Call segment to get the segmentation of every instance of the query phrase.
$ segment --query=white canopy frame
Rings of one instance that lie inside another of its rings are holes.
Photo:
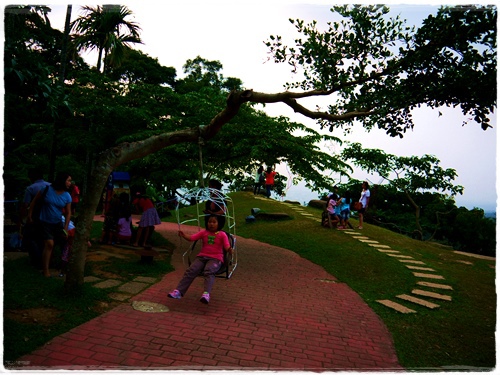
[[[183,199],[189,201],[196,201],[196,217],[181,221],[179,207],[179,200],[176,206],[176,217],[180,231],[181,225],[193,225],[198,226],[198,230],[204,229],[205,222],[204,203],[208,201],[212,201],[225,212],[226,223],[222,230],[227,233],[233,250],[233,254],[227,254],[226,264],[222,266],[225,268],[225,278],[230,278],[237,266],[236,226],[233,201],[231,197],[227,195],[218,189],[201,187],[202,188],[194,188],[189,190],[184,194]],[[190,257],[198,253],[201,248],[201,243],[196,240],[183,254],[183,263],[187,268],[190,264]]]

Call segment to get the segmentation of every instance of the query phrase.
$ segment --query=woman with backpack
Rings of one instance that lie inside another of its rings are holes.
[[[38,192],[30,206],[28,217],[28,221],[32,223],[34,208],[41,199],[43,203],[40,212],[40,219],[41,227],[44,243],[44,248],[42,254],[42,263],[43,273],[45,277],[51,277],[49,266],[54,245],[56,240],[67,240],[68,232],[68,227],[70,223],[71,213],[71,206],[72,200],[69,191],[71,184],[71,176],[66,173],[59,173],[51,185],[41,191]],[[65,221],[63,224],[61,213],[65,215]]]

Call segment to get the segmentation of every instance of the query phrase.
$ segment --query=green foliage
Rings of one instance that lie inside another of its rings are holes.
[[[299,88],[303,90],[318,90],[322,94],[336,94],[326,114],[318,114],[320,126],[329,126],[331,131],[338,126],[350,131],[355,121],[360,121],[367,130],[376,127],[384,130],[391,136],[401,136],[414,126],[411,111],[425,104],[435,109],[441,106],[460,106],[465,116],[470,116],[485,129],[489,127],[490,117],[496,105],[496,24],[497,14],[495,6],[441,7],[436,15],[429,15],[420,29],[408,27],[400,17],[388,17],[389,8],[379,5],[344,5],[332,7],[332,12],[343,18],[329,22],[322,32],[315,21],[307,24],[300,20],[290,20],[302,38],[295,38],[295,45],[286,46],[280,36],[272,36],[266,43],[276,63],[288,63],[294,72],[303,73],[303,80],[287,84],[287,88]],[[339,118],[338,114],[351,115]]]
[[[432,155],[415,156],[407,157],[388,154],[379,149],[364,149],[360,143],[352,143],[342,151],[342,156],[347,160],[352,160],[355,165],[370,173],[375,173],[381,176],[397,189],[404,192],[414,193],[418,191],[435,190],[444,192],[449,191],[452,195],[461,194],[463,190],[463,186],[454,186],[453,181],[457,175],[455,170],[450,168],[444,169],[439,166],[440,160]]]
[[[83,14],[73,21],[71,27],[76,34],[74,37],[74,44],[78,50],[98,50],[97,71],[101,71],[101,64],[104,59],[104,72],[106,72],[108,66],[120,66],[126,51],[131,43],[142,43],[139,35],[140,27],[134,22],[128,21],[125,19],[133,14],[127,7],[120,5],[111,5],[106,5],[93,7],[87,6],[82,7]]]

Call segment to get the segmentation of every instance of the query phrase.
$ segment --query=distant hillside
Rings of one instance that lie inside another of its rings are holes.
[[[485,212],[484,216],[487,218],[491,218],[496,219],[496,211],[491,211],[489,212]]]

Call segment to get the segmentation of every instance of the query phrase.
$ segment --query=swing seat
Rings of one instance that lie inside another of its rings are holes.
[[[223,261],[219,269],[215,275],[216,277],[229,279],[232,275],[237,266],[236,245],[236,240],[235,236],[229,233],[224,231],[228,237],[231,248],[233,248],[233,255],[223,250]],[[201,240],[195,240],[191,245],[187,251],[183,254],[183,258],[185,265],[187,262],[187,267],[191,266],[191,259],[195,257],[199,253],[201,249]],[[199,276],[203,275],[202,271]]]

